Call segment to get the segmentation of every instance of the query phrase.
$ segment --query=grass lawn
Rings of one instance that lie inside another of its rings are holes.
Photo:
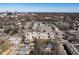
[[[5,41],[2,43],[0,43],[0,54],[1,54],[7,50],[11,45],[9,42],[10,41]]]

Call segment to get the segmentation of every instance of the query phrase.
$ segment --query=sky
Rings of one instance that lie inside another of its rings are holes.
[[[13,12],[17,10],[19,12],[79,12],[79,3],[0,3],[0,12],[4,12],[8,10],[9,11]]]

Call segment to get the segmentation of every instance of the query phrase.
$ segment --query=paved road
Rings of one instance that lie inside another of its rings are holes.
[[[13,55],[14,55],[18,52],[15,50],[19,49],[19,44],[21,43],[22,39],[23,38],[20,38],[18,44],[15,44],[12,49],[12,51],[8,54]]]

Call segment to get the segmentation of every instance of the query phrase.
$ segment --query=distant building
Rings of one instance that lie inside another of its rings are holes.
[[[12,16],[14,14],[12,12],[8,12],[7,15],[8,16]]]

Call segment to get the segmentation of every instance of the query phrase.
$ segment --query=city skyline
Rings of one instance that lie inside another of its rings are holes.
[[[17,10],[17,11],[22,12],[79,12],[79,3],[0,3],[0,12],[4,12],[8,10],[9,11],[13,12]]]

